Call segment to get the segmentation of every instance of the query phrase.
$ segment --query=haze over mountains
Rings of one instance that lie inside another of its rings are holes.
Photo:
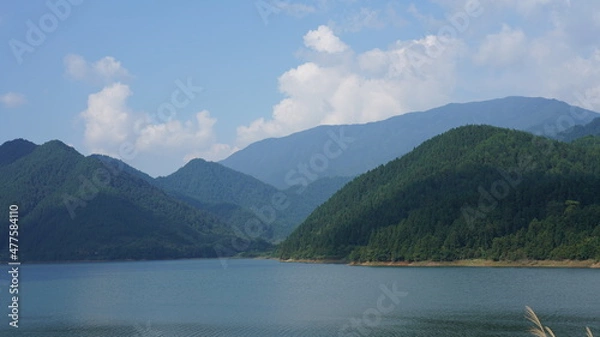
[[[584,125],[599,115],[595,112],[571,106],[563,102],[552,99],[521,97],[508,97],[486,101],[447,105],[422,112],[417,112],[400,115],[383,121],[357,125],[333,126],[321,126],[280,138],[263,140],[255,143],[220,162],[233,169],[250,175],[281,189],[305,184],[324,176],[344,176],[353,177],[394,159],[408,152],[429,138],[455,127],[471,124],[483,124],[520,130],[552,136],[574,125]]]
[[[421,228],[412,237],[427,250],[390,248],[389,243],[370,238],[396,237],[401,231],[385,232],[382,228],[415,218],[424,223],[450,221],[456,214],[456,204],[461,197],[466,188],[489,183],[493,165],[510,163],[518,152],[531,150],[524,133],[485,127],[454,130],[452,139],[437,137],[426,161],[417,160],[412,153],[391,163],[410,163],[411,169],[390,163],[358,178],[327,201],[335,193],[353,178],[408,152],[425,140],[456,125],[480,123],[495,124],[569,140],[597,133],[598,118],[587,125],[598,113],[573,107],[559,101],[539,98],[510,97],[486,102],[453,104],[423,112],[398,116],[384,121],[360,125],[322,126],[278,139],[268,139],[252,145],[218,164],[195,158],[170,176],[154,178],[116,159],[100,155],[84,156],[58,140],[39,145],[20,139],[0,145],[0,205],[18,204],[23,238],[22,255],[24,260],[153,259],[193,257],[220,257],[264,251],[284,239],[304,221],[282,246],[282,257],[339,257],[357,260],[439,258],[431,253],[436,241],[421,234],[446,237],[449,232]],[[596,183],[595,161],[584,162],[579,158],[584,154],[595,156],[599,138],[584,137],[569,145],[557,145],[568,161],[539,159],[549,169],[535,173],[540,177],[554,177],[540,185],[525,185],[549,195],[555,189],[561,196],[531,204],[526,217],[518,221],[520,228],[516,232],[500,228],[506,221],[500,213],[489,213],[497,224],[493,232],[509,240],[532,221],[530,215],[534,213],[539,221],[551,221],[550,215],[558,216],[567,198],[575,202],[570,209],[588,220],[596,210],[587,206],[597,202],[588,192]],[[444,258],[478,256],[478,247],[491,254],[489,236],[485,240],[468,243],[466,250],[445,249]],[[5,228],[0,233],[0,259],[6,259],[6,232]],[[570,238],[564,251],[577,252],[582,242]],[[589,237],[591,224],[587,223],[573,235]],[[565,192],[561,186],[581,187],[584,194]],[[509,202],[504,214],[518,215]],[[464,154],[461,150],[477,146],[479,152]],[[526,249],[526,245],[501,242],[517,249]],[[225,166],[228,162],[243,166],[239,171]],[[341,220],[350,232],[336,230]],[[453,201],[444,198],[440,190],[455,196]],[[419,200],[431,203],[423,207],[413,204]],[[445,181],[452,174],[465,179]],[[420,217],[424,212],[433,215],[425,221]],[[436,209],[446,210],[439,220]],[[494,138],[493,145],[479,146]],[[331,233],[324,242],[320,234]],[[451,227],[464,234],[463,227]],[[452,153],[463,153],[451,158],[446,157]],[[340,240],[348,234],[349,242]],[[374,213],[379,220],[372,224]],[[541,210],[550,207],[554,213]]]

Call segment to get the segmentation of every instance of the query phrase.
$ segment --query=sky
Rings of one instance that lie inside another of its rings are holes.
[[[85,155],[98,153],[116,157],[153,176],[168,175],[195,157],[218,161],[256,141],[271,137],[280,137],[323,124],[354,124],[381,120],[404,113],[429,109],[448,103],[475,101],[515,95],[553,98],[600,112],[600,0],[470,0],[394,1],[342,0],[148,1],[116,0],[0,0],[0,143],[21,137],[40,144],[57,138]]]

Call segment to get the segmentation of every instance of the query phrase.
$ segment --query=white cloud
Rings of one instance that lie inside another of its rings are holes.
[[[500,33],[494,34],[483,32],[484,37],[473,46],[474,61],[478,62],[479,71],[466,74],[463,85],[470,85],[486,97],[508,95],[540,96],[555,98],[566,102],[600,111],[597,93],[600,86],[600,44],[597,38],[600,28],[595,17],[600,5],[594,2],[573,2],[569,5],[566,1],[530,2],[532,10],[527,14],[542,19],[530,23],[527,16],[516,21],[520,28],[516,29],[505,25]],[[508,13],[521,13],[516,2],[505,1],[505,5],[510,4],[512,8],[497,12],[498,16],[507,17]],[[498,65],[509,65],[499,69]]]
[[[87,109],[80,114],[85,122],[85,144],[93,153],[101,153],[116,156],[117,154],[118,146],[127,140],[131,121],[131,113],[126,104],[126,100],[132,93],[128,86],[120,83],[116,83],[104,88],[100,92],[89,95]]]
[[[304,59],[296,66],[282,74],[278,80],[279,90],[284,96],[273,108],[270,115],[237,127],[237,147],[269,137],[279,137],[322,124],[364,123],[411,111],[427,109],[452,101],[470,101],[513,95],[552,97],[600,111],[600,43],[597,37],[600,32],[600,5],[595,2],[571,2],[559,1],[479,0],[478,15],[471,15],[466,25],[458,27],[455,18],[467,12],[467,4],[446,0],[438,0],[446,13],[437,15],[421,12],[413,5],[408,11],[433,32],[453,30],[457,33],[439,37],[428,35],[419,39],[399,40],[387,48],[381,47],[356,53],[335,35],[333,31],[351,31],[350,26],[322,26],[304,35],[304,45],[312,51],[297,54]],[[506,19],[506,22],[498,21],[497,17]],[[370,17],[365,10],[364,18]]]
[[[85,58],[80,55],[74,54],[69,54],[64,57],[63,61],[65,68],[65,76],[74,80],[90,82],[96,84],[106,84],[111,83],[117,80],[126,80],[132,77],[127,70],[113,56],[107,56],[95,62],[91,63],[85,60]]]
[[[187,147],[193,144],[204,144],[208,142],[212,142],[214,137],[213,129],[216,119],[210,117],[210,113],[204,110],[195,114],[195,119],[190,120],[183,122],[174,119],[164,123],[147,125],[140,130],[140,134],[136,140],[136,148],[142,151],[150,151],[157,148],[174,149],[179,149]]]
[[[208,160],[220,160],[232,153],[235,149],[228,145],[218,143],[213,128],[216,122],[206,110],[195,113],[194,118],[184,121],[173,119],[160,123],[152,123],[150,114],[132,111],[127,104],[127,100],[133,93],[127,85],[119,83],[114,83],[89,96],[87,109],[80,113],[85,125],[84,142],[88,150],[92,153],[104,154],[119,158],[136,167],[140,167],[146,172],[152,175],[165,175],[171,173],[183,165],[192,158],[201,157]],[[126,144],[132,146],[134,151],[128,151],[126,156],[122,156],[121,147]],[[134,152],[133,158],[129,157]]]
[[[237,139],[233,145],[218,143],[214,130],[216,119],[207,111],[200,111],[185,120],[180,118],[161,123],[135,123],[141,118],[149,118],[148,114],[129,111],[126,101],[131,94],[130,89],[106,87],[93,103],[90,98],[88,110],[103,113],[88,113],[86,123],[89,127],[90,148],[118,151],[114,139],[124,139],[132,143],[139,154],[133,162],[153,174],[167,174],[193,157],[217,160],[253,142],[269,137],[278,137],[323,124],[365,123],[412,111],[427,109],[453,101],[469,101],[511,95],[555,97],[577,105],[600,110],[600,44],[596,37],[600,30],[598,23],[598,5],[573,3],[567,12],[556,10],[567,6],[556,1],[529,1],[520,6],[517,0],[498,2],[480,0],[483,15],[471,16],[464,30],[458,29],[446,14],[462,13],[463,5],[442,15],[433,16],[413,8],[413,13],[433,32],[440,32],[440,27],[454,27],[457,34],[441,37],[430,35],[421,38],[400,40],[388,46],[357,53],[333,32],[340,31],[348,32],[377,26],[383,11],[350,12],[345,26],[321,26],[305,34],[299,64],[279,75],[278,88],[284,98],[275,103],[269,115],[237,127]],[[68,63],[72,76],[87,79],[92,73],[99,77],[117,77],[122,66],[113,59],[102,62],[89,63],[76,55]],[[533,15],[543,19],[543,24],[526,21]],[[511,25],[493,20],[494,16],[505,18]],[[126,126],[122,138],[121,123]],[[107,129],[106,133],[93,131]]]
[[[333,53],[337,53],[342,52],[348,49],[348,46],[339,39],[332,31],[328,26],[322,25],[316,30],[311,30],[303,37],[305,46],[314,50],[318,52]]]
[[[370,73],[379,73],[385,71],[390,61],[390,55],[389,53],[378,48],[376,48],[365,52],[365,53],[358,55],[357,59],[359,68]]]
[[[88,70],[88,64],[82,56],[74,54],[69,54],[64,57],[63,61],[65,68],[65,75],[73,79],[78,80],[82,80],[86,77]]]
[[[0,96],[0,103],[1,103],[7,108],[12,108],[17,107],[26,103],[27,101],[25,95],[24,95],[20,93],[12,92],[8,92],[8,93],[1,95]]]
[[[120,62],[116,61],[114,57],[108,56],[103,58],[92,64],[92,68],[93,72],[97,74],[103,79],[110,80],[122,78],[126,78],[130,76],[127,70],[121,66]]]
[[[330,124],[364,123],[383,119],[388,117],[445,103],[454,88],[456,61],[465,46],[458,40],[449,40],[443,42],[435,36],[428,36],[422,39],[410,41],[399,41],[386,50],[376,49],[347,58],[332,64],[321,59],[304,63],[284,73],[279,79],[279,89],[286,97],[275,105],[270,119],[260,118],[247,125],[237,127],[237,147],[243,147],[252,142],[269,137],[278,137],[319,125]]]
[[[479,65],[508,66],[520,60],[527,47],[527,40],[523,31],[519,29],[513,29],[504,23],[500,32],[495,34],[488,34],[484,39],[480,46],[478,51],[474,56],[474,61]]]

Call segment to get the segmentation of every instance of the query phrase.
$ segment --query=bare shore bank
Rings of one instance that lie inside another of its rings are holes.
[[[450,261],[421,261],[373,262],[350,262],[339,260],[318,260],[296,259],[289,259],[287,260],[280,260],[281,262],[292,263],[311,263],[334,264],[347,264],[353,266],[388,267],[480,267],[536,267],[559,268],[600,268],[600,262],[593,260],[528,260],[506,261],[499,261],[480,259],[473,259]]]

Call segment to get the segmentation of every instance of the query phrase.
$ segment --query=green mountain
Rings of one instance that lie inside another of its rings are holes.
[[[256,179],[228,168],[220,164],[206,161],[202,159],[193,159],[184,166],[169,176],[156,178],[157,184],[193,197],[204,202],[211,203],[228,203],[240,205],[246,207],[251,207],[256,206],[258,201],[266,200],[279,190]]]
[[[37,146],[37,145],[29,141],[22,139],[14,139],[16,140],[9,141],[0,146],[0,167],[7,165],[32,152]]]
[[[255,178],[228,168],[218,163],[206,161],[202,159],[193,159],[183,167],[169,176],[156,178],[154,183],[172,195],[196,207],[210,212],[216,215],[223,221],[240,230],[251,232],[255,235],[260,232],[259,237],[271,241],[278,241],[284,238],[314,210],[317,206],[325,201],[348,180],[343,178],[333,179],[326,179],[316,182],[304,190],[290,189],[283,192]]]
[[[300,185],[304,186],[320,178],[341,176],[354,177],[405,154],[428,139],[456,127],[472,124],[483,124],[514,129],[552,136],[563,130],[564,125],[583,125],[598,117],[598,113],[572,106],[564,102],[552,99],[525,97],[508,97],[481,102],[454,103],[425,111],[408,113],[373,123],[350,125],[333,125],[321,126],[295,133],[285,137],[267,139],[254,143],[224,159],[221,163],[233,169],[250,175],[281,189]]]
[[[132,176],[140,179],[150,183],[154,183],[154,178],[147,174],[143,172],[132,167],[121,160],[114,158],[109,156],[96,154],[93,154],[89,157],[98,159],[100,161],[108,168],[112,171],[117,171],[121,172],[122,171]]]
[[[600,136],[600,117],[596,118],[587,124],[585,125],[576,125],[563,132],[559,133],[556,137],[557,139],[569,142],[574,140],[580,138],[587,136]]]
[[[406,155],[365,173],[349,183],[310,215],[278,248],[281,259],[343,259],[357,261],[390,261],[449,260],[473,258],[500,259],[600,259],[600,148],[593,142],[564,143],[517,131],[487,126],[467,126],[454,129],[427,141]]]
[[[217,257],[236,250],[226,248],[232,246],[237,237],[231,229],[211,214],[199,210],[171,197],[158,188],[124,170],[115,170],[114,166],[106,165],[96,157],[84,157],[72,148],[58,141],[51,141],[39,146],[31,146],[29,142],[13,141],[0,146],[1,161],[8,164],[0,165],[0,184],[4,192],[0,195],[3,218],[8,219],[9,205],[17,205],[19,210],[18,220],[19,230],[19,254],[21,261],[45,261],[115,259],[152,259],[198,257]],[[0,260],[8,260],[8,225],[0,229]],[[266,246],[254,241],[247,249]],[[7,160],[6,153],[18,154],[11,156],[17,160]]]

